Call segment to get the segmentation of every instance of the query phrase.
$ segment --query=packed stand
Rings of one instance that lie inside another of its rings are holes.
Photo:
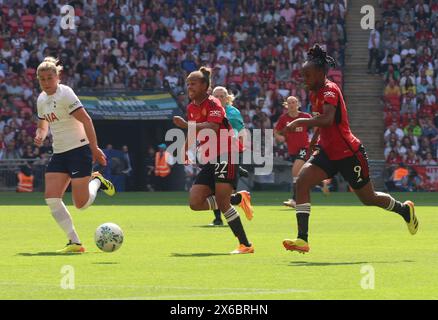
[[[241,110],[247,129],[272,128],[283,111],[282,103],[288,95],[294,95],[300,98],[304,111],[308,111],[308,99],[302,84],[300,69],[308,49],[315,43],[321,43],[338,62],[338,68],[331,70],[329,76],[342,86],[342,72],[346,37],[344,28],[346,7],[344,0],[306,1],[299,0],[189,1],[141,1],[137,0],[117,1],[88,0],[70,2],[75,8],[77,29],[62,29],[60,9],[67,1],[49,0],[8,1],[4,0],[0,12],[0,31],[3,36],[0,40],[0,159],[33,158],[47,159],[51,152],[49,140],[43,148],[34,147],[32,140],[36,127],[35,109],[39,89],[36,77],[36,68],[46,55],[59,57],[64,68],[62,81],[76,90],[83,88],[114,90],[169,90],[183,109],[188,102],[185,93],[185,77],[204,64],[213,68],[213,84],[228,87],[236,96],[235,105]],[[276,145],[275,154],[281,158],[286,146]]]
[[[423,166],[432,166],[437,165],[438,152],[438,89],[438,2],[421,0],[415,2],[406,0],[390,1],[386,0],[382,2],[383,8],[383,21],[372,33],[370,39],[378,49],[375,70],[371,60],[372,52],[370,48],[370,72],[380,72],[385,82],[384,97],[384,118],[386,129],[384,134],[385,148],[384,153],[388,169],[387,180],[387,188],[404,191],[436,190],[436,185],[429,183],[429,178]]]

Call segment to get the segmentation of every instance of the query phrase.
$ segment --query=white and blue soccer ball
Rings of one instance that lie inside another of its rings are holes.
[[[95,234],[95,242],[97,247],[101,250],[105,252],[113,252],[119,249],[122,244],[124,239],[124,235],[122,230],[117,224],[111,223],[104,223],[97,228]]]

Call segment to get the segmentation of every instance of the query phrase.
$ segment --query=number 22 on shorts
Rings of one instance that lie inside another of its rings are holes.
[[[227,169],[228,163],[224,161],[223,162],[215,164],[215,174],[217,175],[221,174],[225,174],[227,173]]]

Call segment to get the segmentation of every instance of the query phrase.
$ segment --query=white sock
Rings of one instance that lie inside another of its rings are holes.
[[[80,210],[84,210],[86,209],[94,202],[97,195],[97,193],[101,185],[101,181],[98,179],[94,179],[89,182],[89,198],[87,202],[84,206],[80,208]]]
[[[57,223],[65,233],[69,239],[74,243],[80,243],[80,240],[76,231],[73,224],[71,216],[63,202],[61,198],[47,198],[45,200],[51,211],[52,215]]]

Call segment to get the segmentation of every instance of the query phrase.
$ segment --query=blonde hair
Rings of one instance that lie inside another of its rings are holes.
[[[46,57],[39,65],[37,69],[37,77],[41,71],[53,71],[58,77],[63,69],[64,68],[60,65],[58,65],[59,61],[59,60],[53,57]]]
[[[221,86],[216,86],[213,91],[213,96],[216,91],[221,90],[225,92],[226,96],[226,103],[230,105],[232,105],[233,101],[234,101],[235,97],[233,94],[229,94],[227,89],[225,87]]]

